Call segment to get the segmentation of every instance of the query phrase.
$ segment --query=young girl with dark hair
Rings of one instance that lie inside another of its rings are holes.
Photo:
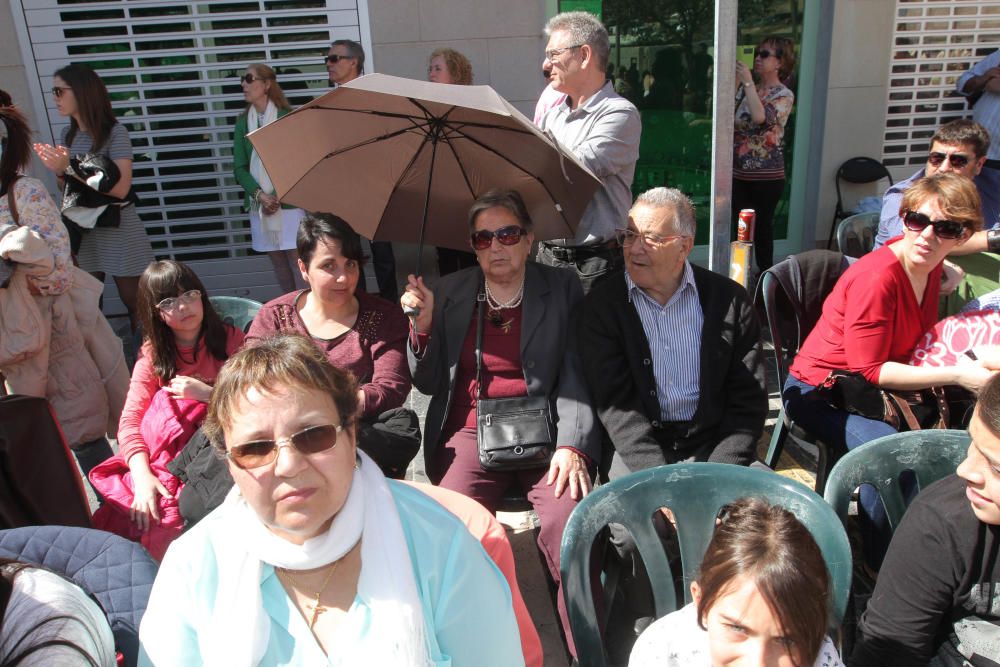
[[[79,665],[93,667],[112,667],[117,664],[112,631],[102,610],[84,591],[71,581],[44,568],[0,558],[0,667],[29,667],[43,665]]]
[[[87,64],[74,63],[57,70],[53,76],[52,94],[59,114],[70,119],[70,125],[63,130],[60,145],[35,144],[34,149],[46,167],[56,175],[62,185],[72,155],[103,154],[114,162],[120,173],[119,181],[105,194],[118,199],[125,199],[131,190],[133,153],[128,131],[115,117],[108,92],[102,80]],[[119,227],[94,227],[82,235],[77,256],[80,267],[89,272],[113,275],[121,300],[127,309],[133,328],[136,323],[136,293],[139,274],[153,258],[151,245],[134,204],[121,207]]]
[[[139,280],[138,310],[145,338],[136,363],[118,431],[119,455],[92,470],[91,482],[109,501],[93,515],[95,526],[141,542],[157,560],[183,526],[176,504],[180,483],[166,468],[204,419],[214,380],[227,358],[243,345],[243,332],[223,323],[212,307],[202,282],[189,267],[172,259],[151,263]]]
[[[788,511],[759,499],[745,498],[728,505],[705,554],[696,582],[691,583],[692,603],[650,625],[639,638],[630,656],[629,667],[705,667],[723,665],[782,667],[843,667],[837,651],[825,633],[828,623],[829,577],[823,556],[811,533]]]

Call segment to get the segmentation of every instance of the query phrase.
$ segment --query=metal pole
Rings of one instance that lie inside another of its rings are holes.
[[[712,163],[713,167],[710,216],[711,223],[709,269],[728,276],[731,216],[733,131],[734,127],[735,75],[738,0],[716,0],[715,5],[713,120]]]

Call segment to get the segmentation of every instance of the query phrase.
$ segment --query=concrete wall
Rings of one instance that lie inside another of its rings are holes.
[[[10,2],[0,2],[0,88],[8,92],[27,117],[29,124],[35,125],[37,118],[44,118],[44,108],[41,114],[37,114],[28,87],[28,75],[23,63],[23,59],[15,29],[15,23]],[[29,174],[47,180],[47,170],[36,160],[32,160]],[[48,141],[48,138],[39,136],[39,140]]]
[[[530,118],[544,84],[541,68],[544,46],[542,31],[547,16],[545,0],[507,0],[503,2],[470,2],[466,0],[368,0],[375,71],[398,76],[425,79],[427,62],[431,52],[438,47],[452,47],[467,56],[472,64],[475,84],[489,84]]]
[[[822,167],[815,223],[817,242],[826,244],[836,204],[835,178],[839,166],[847,159],[858,156],[881,158],[886,108],[891,45],[896,2],[892,0],[838,0],[835,4],[829,83],[822,147]],[[878,194],[888,186],[885,180],[875,186],[847,186],[844,192],[845,203],[849,205],[862,196]],[[808,239],[803,239],[803,249],[808,249]]]

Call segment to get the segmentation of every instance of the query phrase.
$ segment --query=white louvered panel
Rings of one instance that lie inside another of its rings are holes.
[[[886,119],[882,158],[897,179],[907,177],[924,164],[929,140],[939,126],[951,120],[970,115],[965,98],[953,92],[959,76],[1000,45],[1000,4],[993,0],[897,0],[890,68]]]
[[[264,0],[199,2],[150,0],[88,2],[77,0],[20,0],[52,136],[58,137],[67,121],[58,115],[48,92],[53,72],[72,61],[92,64],[106,82],[117,115],[130,131],[134,152],[134,181],[143,205],[138,209],[158,255],[192,262],[210,289],[267,299],[279,292],[266,258],[251,254],[248,217],[241,210],[243,192],[232,176],[232,128],[243,103],[238,78],[250,62],[265,62],[277,69],[282,86],[294,107],[328,90],[327,75],[322,60],[331,41],[343,38],[361,40],[370,52],[367,26],[359,25],[359,16],[367,17],[367,0]]]

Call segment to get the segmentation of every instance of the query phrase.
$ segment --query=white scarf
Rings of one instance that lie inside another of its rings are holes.
[[[279,246],[283,220],[281,208],[274,214],[266,214],[258,202],[253,201],[252,206],[260,215],[263,229],[273,245]],[[252,105],[247,111],[248,129],[248,134],[276,120],[278,116],[278,110],[272,101],[268,100],[262,119]],[[251,152],[250,173],[265,194],[274,194],[273,185],[255,149]]]
[[[219,584],[212,616],[201,643],[206,664],[253,666],[261,661],[269,641],[270,620],[263,607],[261,592],[261,570],[263,562],[286,569],[301,570],[318,568],[340,559],[362,539],[361,553],[362,565],[357,592],[371,607],[371,626],[364,641],[355,646],[338,646],[334,660],[346,665],[369,664],[423,667],[429,663],[423,614],[408,550],[396,506],[383,475],[371,459],[359,449],[360,469],[355,471],[347,499],[327,532],[297,546],[271,533],[234,486],[221,507],[229,519],[219,524],[227,533],[212,541],[218,546]]]

